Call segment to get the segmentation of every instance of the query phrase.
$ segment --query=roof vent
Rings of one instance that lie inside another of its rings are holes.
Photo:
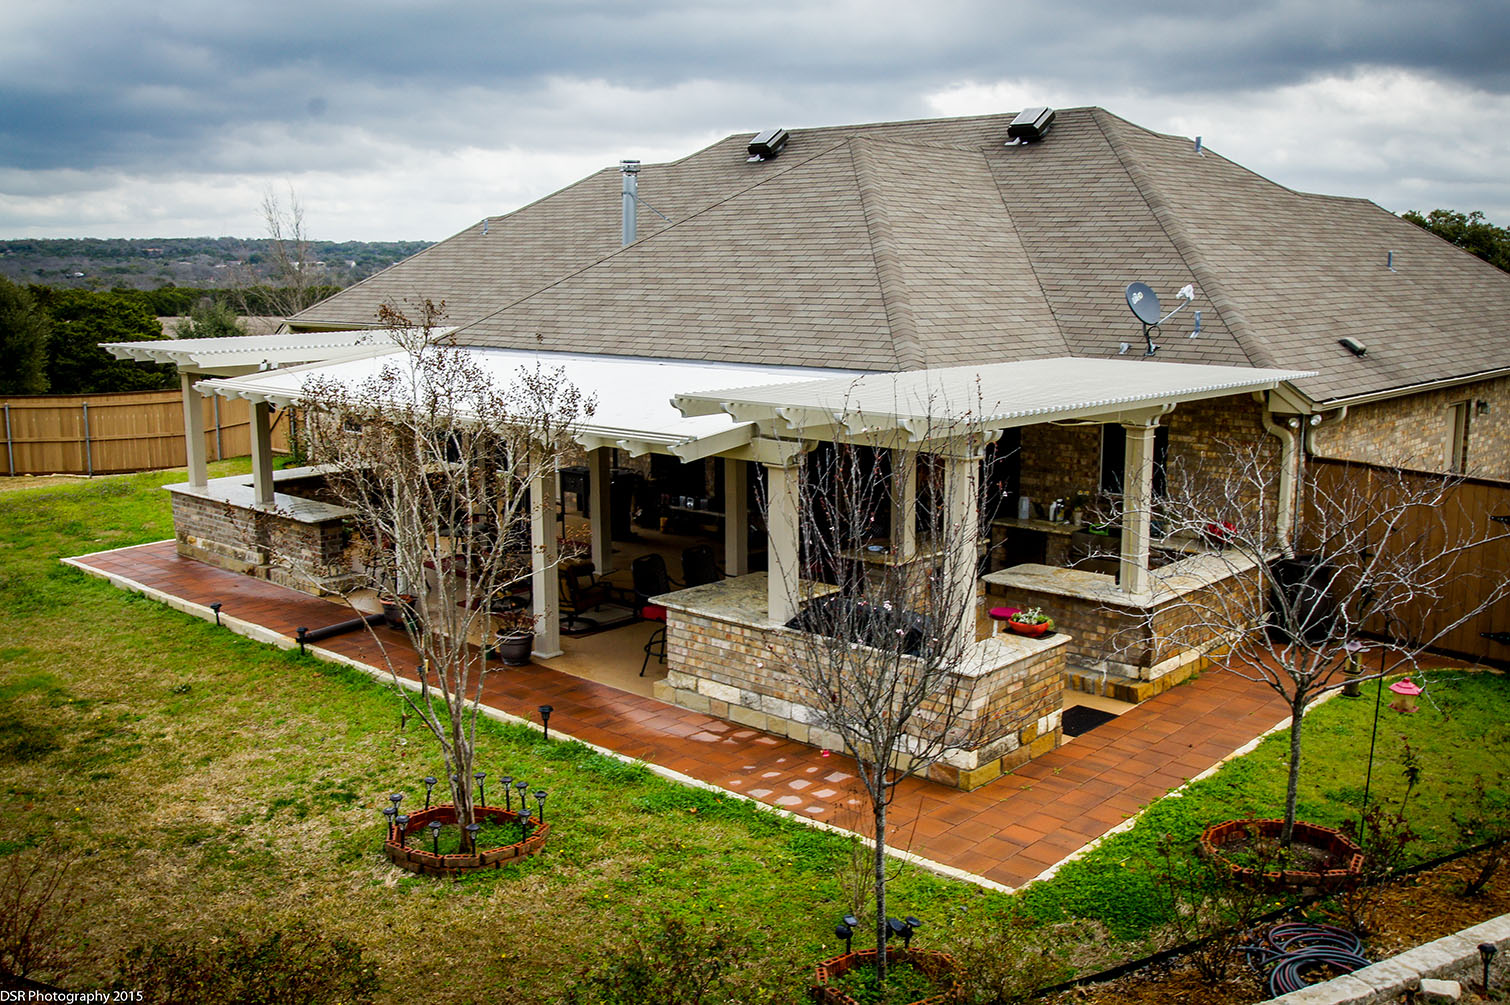
[[[760,132],[752,139],[747,148],[749,155],[747,163],[755,163],[775,159],[786,145],[790,137],[789,131],[778,127]]]
[[[1045,137],[1055,118],[1054,110],[1045,106],[1026,108],[1016,116],[1008,127],[1009,144],[1039,142]]]
[[[1338,340],[1338,343],[1356,356],[1363,357],[1368,351],[1366,344],[1352,337],[1344,337]]]

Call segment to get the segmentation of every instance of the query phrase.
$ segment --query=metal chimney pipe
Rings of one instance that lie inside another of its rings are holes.
[[[622,243],[625,247],[635,241],[637,230],[637,175],[640,168],[639,160],[621,160],[622,192]]]

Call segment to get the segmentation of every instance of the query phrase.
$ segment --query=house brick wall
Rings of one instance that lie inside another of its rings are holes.
[[[178,555],[317,595],[323,592],[305,576],[292,574],[286,566],[298,569],[320,569],[344,566],[347,537],[343,521],[338,519],[311,523],[296,521],[275,513],[256,512],[229,505],[222,501],[174,491],[171,500]]]
[[[1352,407],[1340,423],[1326,423],[1307,432],[1312,451],[1318,456],[1435,471],[1447,471],[1449,445],[1453,423],[1451,407],[1455,402],[1486,403],[1488,414],[1481,415],[1470,405],[1468,440],[1469,474],[1496,479],[1510,479],[1510,377],[1480,382]]]
[[[787,668],[808,656],[799,634],[783,627],[743,624],[672,609],[667,622],[667,678],[655,686],[657,697],[675,704],[820,747],[843,750],[841,737],[823,727],[815,698]],[[961,788],[974,788],[1057,746],[1062,741],[1061,717],[1067,639],[1062,635],[1043,640],[1015,639],[982,643],[983,651],[995,657],[978,679],[958,678],[950,696],[922,706],[921,716],[939,712],[952,702],[968,705],[962,726],[981,724],[996,739],[985,747],[954,753],[928,771],[932,779]]]

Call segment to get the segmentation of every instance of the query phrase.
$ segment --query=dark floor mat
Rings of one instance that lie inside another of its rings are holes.
[[[1074,705],[1064,709],[1062,720],[1062,729],[1065,736],[1076,737],[1082,735],[1107,722],[1116,718],[1116,714],[1082,705]]]

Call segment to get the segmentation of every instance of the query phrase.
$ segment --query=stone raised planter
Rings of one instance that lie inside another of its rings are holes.
[[[402,869],[426,875],[447,876],[483,869],[496,868],[515,860],[535,854],[543,847],[550,833],[550,823],[536,824],[527,840],[504,846],[479,850],[472,854],[437,854],[422,846],[430,840],[428,825],[433,820],[455,825],[456,815],[454,804],[441,804],[416,812],[409,817],[404,831],[405,843],[398,841],[397,826],[391,826],[389,836],[384,845],[385,853],[392,863]],[[482,806],[475,809],[476,820],[518,825],[519,814],[509,809],[491,806]]]
[[[918,949],[899,948],[887,950],[888,967],[900,963],[909,964],[924,973],[937,984],[947,983],[948,987],[909,1005],[943,1005],[957,1001],[959,988],[954,975],[956,964],[954,958],[947,953]],[[826,960],[816,966],[813,991],[818,1001],[827,1005],[858,1005],[855,999],[834,986],[835,982],[853,970],[874,966],[877,954],[874,948],[849,952]]]
[[[1355,885],[1361,880],[1364,857],[1361,847],[1335,829],[1297,821],[1294,826],[1292,846],[1299,845],[1318,852],[1328,867],[1323,868],[1264,871],[1232,861],[1228,853],[1251,836],[1277,841],[1283,830],[1283,819],[1233,820],[1208,827],[1199,838],[1199,847],[1202,854],[1225,865],[1235,879],[1262,889],[1277,892],[1309,890],[1329,892]]]

